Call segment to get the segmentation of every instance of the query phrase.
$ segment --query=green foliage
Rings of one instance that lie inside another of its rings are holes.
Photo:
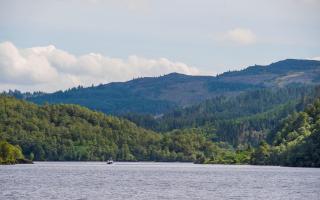
[[[5,139],[15,144],[19,144],[28,158],[38,160],[105,160],[111,157],[120,160],[145,160],[149,159],[148,154],[150,148],[160,140],[160,136],[156,133],[139,128],[131,122],[102,114],[103,113],[94,112],[82,107],[74,105],[49,105],[39,106],[12,98],[1,96],[0,101],[0,138]],[[130,153],[126,153],[129,145]],[[121,151],[125,153],[117,153]],[[141,151],[145,151],[144,155]]]
[[[262,141],[259,146],[255,149],[251,157],[251,164],[260,165],[265,165],[270,163],[266,162],[270,159],[270,146],[264,141]]]
[[[239,149],[235,151],[233,148],[221,148],[215,151],[216,153],[210,157],[207,158],[204,162],[204,163],[209,164],[249,164],[252,152],[252,148],[249,146],[245,149]]]
[[[156,131],[164,132],[176,129],[196,128],[206,133],[207,136],[217,142],[221,141],[229,143],[236,147],[243,144],[249,144],[254,146],[258,146],[261,140],[266,139],[268,133],[276,127],[281,119],[297,110],[301,110],[306,103],[306,96],[314,97],[316,92],[315,88],[308,86],[292,86],[279,89],[262,89],[246,92],[233,97],[221,96],[208,100],[198,105],[174,110],[165,114],[161,117],[155,118],[149,115],[129,114],[122,116],[142,127]]]
[[[271,164],[276,165],[297,166],[320,167],[320,99],[317,99],[313,104],[308,106],[304,112],[295,113],[284,120],[277,130],[273,137],[273,142],[271,147],[266,144],[260,145],[259,147],[252,156],[252,164]]]
[[[0,163],[14,163],[23,158],[22,151],[29,160],[106,160],[111,157],[116,160],[131,161],[139,160],[164,161],[192,161],[196,163],[221,164],[246,164],[299,166],[320,167],[320,100],[316,100],[313,105],[305,106],[319,94],[319,88],[293,86],[286,88],[271,90],[266,89],[247,92],[234,97],[219,97],[189,108],[175,110],[163,116],[156,117],[132,113],[126,117],[142,126],[155,130],[161,130],[161,134],[153,131],[144,129],[125,119],[109,116],[99,112],[95,112],[81,106],[61,104],[40,106],[10,97],[0,95],[0,140],[9,142],[19,146],[13,146],[6,142],[0,142],[1,151]],[[302,109],[306,109],[302,112],[294,112]]]
[[[158,119],[155,119],[150,116],[132,115],[125,117],[143,126],[155,130],[165,131],[172,129],[196,129],[198,133],[213,141],[220,142],[226,142],[232,145],[236,150],[226,147],[214,150],[215,155],[204,155],[200,153],[196,155],[197,162],[202,163],[247,163],[261,165],[317,166],[319,166],[319,152],[320,108],[318,100],[311,106],[306,106],[319,96],[319,87],[302,87],[294,85],[290,87],[274,90],[265,89],[261,90],[247,92],[235,97],[219,97],[205,102],[199,105],[183,109],[176,110],[165,115]],[[244,145],[252,145],[257,147],[254,149],[250,148],[243,150]],[[294,111],[300,111],[306,107],[306,111],[298,113]],[[264,141],[267,140],[270,144]]]
[[[18,159],[23,159],[24,157],[21,151],[21,148],[17,145],[13,145],[8,143],[8,142],[0,140],[0,164],[16,164],[18,161]]]
[[[128,120],[121,119],[90,110],[76,105],[49,105],[39,106],[9,97],[0,96],[0,139],[4,139],[12,143],[20,145],[26,157],[33,160],[106,160],[110,158],[129,161],[140,160],[167,161],[196,161],[198,155],[211,156],[218,150],[223,151],[203,135],[197,130],[177,130],[164,134],[160,134],[140,128]]]

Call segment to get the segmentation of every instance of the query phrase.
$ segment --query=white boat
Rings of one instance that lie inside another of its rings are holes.
[[[106,163],[109,164],[113,164],[113,160],[111,159],[109,159],[109,161],[108,159]]]

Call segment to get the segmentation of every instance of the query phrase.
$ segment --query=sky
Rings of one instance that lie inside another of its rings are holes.
[[[11,89],[18,89],[22,91],[39,91],[52,92],[58,90],[62,90],[79,85],[88,86],[117,81],[125,81],[139,77],[164,75],[173,72],[177,72],[192,75],[214,75],[230,70],[237,70],[256,64],[264,65],[288,58],[311,59],[320,59],[320,0],[50,0],[0,0],[0,91]]]

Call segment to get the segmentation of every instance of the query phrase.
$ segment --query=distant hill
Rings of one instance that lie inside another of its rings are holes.
[[[196,104],[208,99],[221,95],[233,95],[244,91],[262,88],[277,87],[283,87],[289,85],[314,85],[320,83],[320,61],[287,59],[266,66],[256,65],[239,71],[227,72],[217,76],[191,76],[175,73],[170,74],[158,77],[151,77],[135,79],[127,82],[116,82],[87,88],[79,87],[48,94],[40,93],[33,95],[28,94],[23,97],[27,100],[40,104],[47,103],[69,103],[78,104],[96,110],[112,114],[121,114],[130,112],[156,114],[161,114],[178,107],[184,107]]]
[[[266,87],[275,86],[283,86],[294,83],[309,84],[314,84],[320,82],[320,61],[310,60],[304,60],[289,59],[277,62],[276,62],[266,66],[257,65],[249,67],[241,71],[227,72],[218,77],[221,81],[226,82],[235,82],[239,83],[246,84],[262,85]]]

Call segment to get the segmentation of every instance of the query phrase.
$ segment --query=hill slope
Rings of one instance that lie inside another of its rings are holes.
[[[21,147],[27,158],[38,160],[105,160],[111,157],[116,160],[128,160],[171,161],[195,161],[198,154],[207,157],[213,155],[218,155],[222,150],[217,145],[210,141],[202,135],[192,130],[187,131],[181,130],[171,132],[164,134],[160,134],[140,128],[131,122],[116,117],[108,116],[102,113],[92,111],[86,108],[75,105],[48,105],[40,106],[10,97],[0,96],[0,141],[4,140]]]
[[[264,142],[256,149],[252,149],[249,145],[245,148],[234,150],[224,143],[213,143],[201,129],[177,130],[168,133],[160,134],[140,128],[128,121],[114,117],[107,116],[101,113],[91,111],[83,107],[72,105],[49,105],[39,106],[9,97],[0,96],[0,141],[4,140],[14,144],[16,149],[22,149],[27,158],[38,160],[105,160],[111,156],[117,160],[140,160],[163,161],[193,161],[199,163],[242,163],[282,165],[297,166],[308,166],[319,167],[320,154],[319,127],[320,100],[316,101],[314,105],[310,106],[303,112],[292,115],[283,121],[276,131],[272,131],[270,137],[273,142],[271,146]],[[2,149],[0,153],[1,162],[14,162],[14,157]],[[13,155],[24,158],[18,150]],[[2,146],[11,146],[0,142]]]
[[[282,122],[277,131],[273,134],[271,146],[266,143],[262,143],[252,156],[251,160],[253,164],[260,164],[283,165],[289,166],[312,167],[320,167],[320,99],[317,99],[313,105],[309,105],[303,112],[295,113],[291,115]]]
[[[211,76],[190,76],[174,73],[159,77],[151,78],[142,78],[120,83],[113,83],[85,88],[80,87],[67,90],[63,92],[61,91],[50,94],[44,94],[28,95],[26,99],[33,102],[41,104],[45,102],[54,103],[70,103],[82,105],[92,109],[98,110],[106,113],[119,114],[130,112],[157,114],[165,113],[173,108],[189,106],[220,95],[230,95],[249,90],[262,88],[275,87],[281,87],[293,84],[303,84],[312,85],[320,83],[320,61],[290,59],[281,61],[265,66],[252,66],[240,71],[228,72],[215,77]]]
[[[261,140],[266,139],[268,133],[278,126],[280,120],[295,111],[301,111],[307,103],[312,102],[315,98],[320,96],[320,88],[308,86],[289,86],[284,88],[262,89],[244,92],[236,96],[227,97],[222,95],[193,106],[185,108],[176,109],[167,113],[160,117],[156,118],[150,115],[145,115],[134,113],[130,113],[122,116],[145,128],[161,132],[177,129],[196,128],[204,132],[215,141],[220,141],[227,142],[236,147],[240,145],[244,145],[249,144],[254,146],[259,144]]]

